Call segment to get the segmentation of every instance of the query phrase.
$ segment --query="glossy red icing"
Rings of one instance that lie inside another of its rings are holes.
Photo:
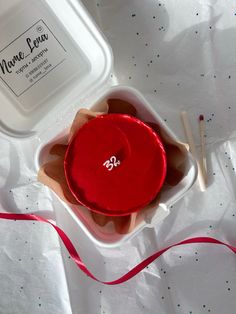
[[[65,172],[68,185],[72,193],[78,201],[88,208],[94,211],[102,214],[115,216],[126,215],[141,209],[152,201],[160,190],[163,184],[166,173],[166,155],[161,141],[156,133],[146,124],[134,117],[124,114],[109,114],[97,117],[83,125],[74,137],[67,150],[64,163]]]

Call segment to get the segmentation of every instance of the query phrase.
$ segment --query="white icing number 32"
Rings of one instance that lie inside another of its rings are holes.
[[[104,166],[109,170],[107,171],[111,171],[113,168],[118,166],[119,164],[120,166],[120,161],[116,159],[116,157],[115,156],[111,156],[110,159],[106,160],[103,164],[103,166]]]

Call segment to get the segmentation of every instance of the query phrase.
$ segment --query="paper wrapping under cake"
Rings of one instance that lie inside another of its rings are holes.
[[[84,109],[80,109],[77,113],[73,121],[70,129],[68,135],[63,138],[60,142],[64,142],[64,144],[60,143],[49,144],[49,154],[55,156],[55,159],[49,161],[42,165],[38,175],[38,180],[53,190],[62,200],[74,205],[72,209],[77,211],[81,210],[81,206],[71,193],[67,184],[64,171],[64,159],[68,143],[69,143],[80,127],[93,118],[100,114],[119,113],[123,113],[135,116],[137,115],[137,111],[134,105],[123,100],[110,98],[106,101],[101,102],[93,106],[92,110]],[[166,151],[167,161],[167,173],[163,188],[177,185],[183,177],[183,168],[186,157],[186,147],[181,143],[174,141],[159,125],[146,121],[145,122],[152,127],[161,138]],[[122,217],[111,217],[90,211],[89,212],[94,222],[101,227],[106,228],[106,225],[110,222],[112,223],[116,232],[121,234],[130,232],[140,223],[144,220],[146,215],[153,215],[152,211],[157,210],[161,192],[159,192],[155,199],[148,205],[137,213]]]

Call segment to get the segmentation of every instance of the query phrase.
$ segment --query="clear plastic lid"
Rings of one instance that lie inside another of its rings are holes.
[[[108,78],[111,70],[112,62],[112,55],[108,45],[103,38],[78,0],[12,0],[9,4],[1,0],[0,29],[0,130],[11,136],[20,137],[26,137],[46,129],[53,121],[57,115],[63,116],[63,112],[68,110],[70,106],[83,100],[86,96],[99,90]]]

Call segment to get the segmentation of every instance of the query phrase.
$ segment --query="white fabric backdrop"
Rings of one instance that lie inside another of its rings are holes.
[[[145,230],[130,242],[117,249],[102,249],[92,244],[80,230],[76,230],[75,237],[81,255],[92,271],[102,279],[113,279],[121,275],[156,250],[183,239],[194,236],[212,236],[236,245],[235,163],[236,145],[235,127],[236,113],[236,2],[232,0],[168,0],[159,2],[155,0],[102,0],[98,1],[86,0],[86,4],[113,48],[115,66],[113,76],[114,82],[133,86],[140,90],[181,139],[185,140],[180,118],[180,110],[188,110],[197,144],[199,140],[197,119],[200,114],[204,114],[206,121],[208,167],[209,171],[209,188],[202,194],[196,184],[186,197],[173,206],[171,213],[164,222],[152,230]],[[57,236],[51,227],[37,223],[0,221],[0,314],[57,313],[90,314],[161,313],[165,314],[180,313],[202,313],[235,314],[236,271],[236,257],[224,247],[208,245],[193,245],[172,249],[129,282],[115,287],[104,286],[92,281],[79,271],[63,249],[64,263]],[[19,212],[35,211],[48,218],[54,218],[54,209],[60,210],[60,206],[48,189],[37,183],[35,170],[32,164],[32,146],[28,143],[11,142],[2,136],[0,140],[0,176],[1,210]]]

